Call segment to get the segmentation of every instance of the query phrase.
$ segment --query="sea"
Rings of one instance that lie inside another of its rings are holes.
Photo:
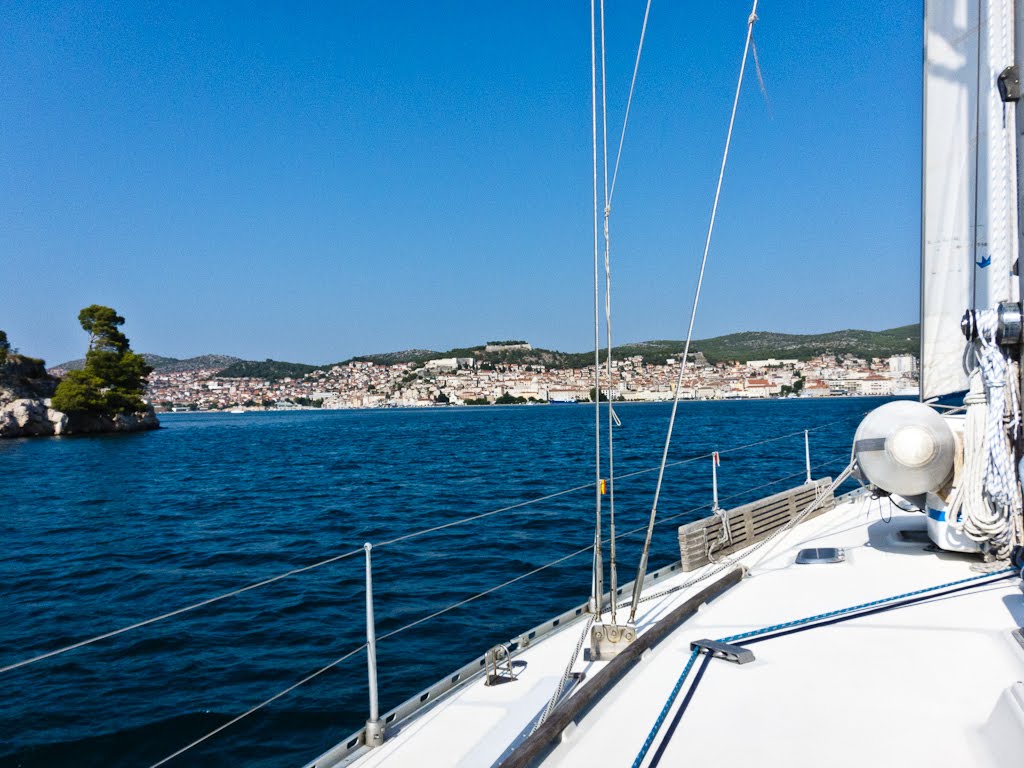
[[[163,414],[161,430],[141,434],[0,440],[0,668],[333,558],[331,562],[177,615],[0,674],[0,766],[150,766],[349,653],[365,643],[365,542],[371,542],[376,626],[378,645],[380,708],[386,711],[492,647],[588,599],[595,510],[595,409],[591,404],[370,410]],[[847,465],[855,425],[882,397],[751,401],[682,402],[670,447],[651,556],[651,569],[678,560],[677,526],[708,514],[712,500],[712,451],[719,451],[718,483],[721,506],[730,507],[804,482],[806,429],[814,477],[835,476]],[[360,727],[368,715],[366,654],[360,651],[167,763],[171,766],[302,766]],[[671,405],[615,403],[614,496],[620,583],[633,579],[652,503]],[[602,496],[605,535],[612,497]],[[602,444],[602,476],[608,477],[607,445]]]

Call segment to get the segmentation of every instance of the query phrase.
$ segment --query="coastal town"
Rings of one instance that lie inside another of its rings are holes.
[[[277,379],[224,377],[215,369],[150,373],[147,397],[159,411],[223,410],[249,410],[315,408],[334,409],[488,404],[593,402],[596,392],[594,367],[554,368],[536,364],[479,361],[475,358],[452,357],[387,365],[368,361],[353,361],[314,370],[304,375]],[[875,396],[917,394],[917,358],[908,354],[867,360],[852,356],[822,355],[809,360],[769,359],[711,364],[699,353],[692,355],[681,380],[681,400],[757,399],[787,397]],[[641,355],[613,361],[611,382],[602,364],[600,395],[616,401],[665,401],[673,398],[679,374],[679,359],[668,358],[664,364],[648,364]]]

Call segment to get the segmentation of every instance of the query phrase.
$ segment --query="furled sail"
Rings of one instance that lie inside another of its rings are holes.
[[[959,329],[960,318],[967,308],[987,309],[1002,301],[1018,300],[1019,289],[1012,272],[1017,256],[1015,121],[1013,105],[1001,102],[997,84],[999,74],[1013,62],[1012,0],[930,0],[926,3],[925,26],[922,237],[921,360],[921,395],[923,399],[968,389],[968,377],[965,362],[967,343]]]

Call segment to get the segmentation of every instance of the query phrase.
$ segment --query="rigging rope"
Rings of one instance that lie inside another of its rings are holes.
[[[648,559],[651,538],[664,476],[664,467],[667,462],[678,406],[684,371],[686,367],[701,290],[725,172],[750,44],[755,23],[758,0],[754,0],[748,23],[746,37],[739,75],[734,98],[713,206],[700,266],[695,294],[692,304],[685,346],[676,383],[672,408],[663,450],[662,463],[651,508],[647,539],[644,545],[635,581],[633,598],[629,621],[634,621]]]
[[[759,60],[756,42],[752,37],[751,42],[751,46],[755,67],[755,71],[762,96],[765,102],[765,105],[768,112],[769,119],[773,119],[773,112],[770,100],[767,93]]]
[[[572,654],[557,685],[555,690],[537,721],[531,730],[530,735],[536,732],[544,723],[561,698],[566,684],[570,676],[585,642],[594,623],[595,617],[591,614],[587,620]]]
[[[1015,537],[1013,517],[1021,510],[1020,489],[1016,477],[1011,444],[1004,419],[1009,414],[1009,430],[1014,433],[1020,428],[1018,395],[1009,364],[995,338],[998,325],[998,310],[985,310],[974,313],[979,330],[973,351],[979,367],[971,374],[971,389],[964,402],[967,406],[964,445],[966,467],[963,492],[957,494],[948,517],[956,524],[955,508],[962,497],[963,513],[962,530],[968,538],[988,546],[995,559],[1007,558]]]
[[[595,524],[591,611],[600,618],[603,613],[602,597],[603,593],[603,557],[601,543],[602,504],[601,493],[600,370],[599,350],[600,346],[599,236],[598,231],[599,210],[598,205],[597,126],[596,57],[596,15],[595,0],[591,1],[592,135],[593,177],[593,260],[594,282],[594,315],[595,439]]]
[[[604,253],[605,287],[604,299],[606,338],[607,418],[607,446],[609,527],[610,531],[609,572],[612,595],[617,592],[617,570],[615,540],[615,505],[614,430],[616,418],[612,403],[613,370],[612,357],[613,353],[611,301],[610,234],[610,196],[608,174],[607,113],[607,82],[605,28],[605,0],[600,1],[601,22],[602,121],[603,131],[602,145],[603,163],[604,219]],[[616,608],[613,599],[611,607],[611,622],[616,623]],[[600,402],[600,388],[596,398]]]
[[[607,201],[609,208],[613,196],[623,149],[624,140],[638,73],[651,4],[651,0],[647,0],[634,68],[622,126],[616,159]]]
[[[621,159],[626,129],[637,78],[650,10],[650,0],[646,6],[611,183],[608,178],[607,85],[605,22],[605,2],[601,0],[600,8],[602,117],[602,144],[604,207],[604,228],[605,306],[608,430],[608,494],[610,538],[610,568],[611,590],[613,594],[617,591],[617,579],[615,517],[614,427],[620,423],[613,407],[611,394],[613,373],[612,349],[610,242],[610,222],[611,202]],[[600,480],[600,409],[599,322],[597,306],[599,302],[597,220],[597,169],[595,29],[594,24],[594,2],[591,7],[594,193],[595,281],[595,438],[598,456],[598,480]],[[600,587],[603,580],[603,566],[599,552],[595,549],[594,570],[594,594],[596,603],[603,591]],[[595,542],[600,541],[600,488],[595,510],[598,518]],[[602,618],[603,606],[595,605],[597,616]],[[616,620],[614,602],[611,607],[613,624]]]

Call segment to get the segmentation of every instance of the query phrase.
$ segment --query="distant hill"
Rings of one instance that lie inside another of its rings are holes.
[[[919,354],[920,340],[920,328],[918,323],[882,331],[844,330],[820,334],[788,334],[769,332],[743,332],[692,341],[690,353],[701,352],[710,363],[737,361],[744,363],[752,359],[776,358],[805,360],[824,354],[850,354],[860,358],[887,357],[898,354]],[[663,364],[666,358],[680,356],[686,344],[681,340],[656,340],[614,347],[614,357],[619,359],[642,354],[646,363]],[[593,352],[568,356],[575,368],[593,359]]]
[[[884,357],[900,354],[919,355],[920,341],[920,328],[919,323],[881,331],[844,330],[812,335],[785,334],[766,332],[746,332],[726,335],[696,342],[694,346],[711,362],[737,360],[741,362],[769,357],[807,359],[823,354],[851,354],[861,358]]]
[[[851,354],[863,358],[886,357],[898,354],[919,354],[920,330],[918,323],[881,331],[845,330],[819,334],[786,334],[770,332],[744,332],[692,341],[691,353],[701,352],[710,363],[768,358],[793,358],[805,360],[823,354]],[[454,357],[473,357],[477,362],[530,364],[558,368],[580,368],[593,364],[594,352],[568,353],[537,348],[488,351],[482,346],[452,349],[445,352],[419,350],[360,356],[351,360],[369,361],[379,364],[422,363],[430,359]],[[652,340],[613,347],[613,357],[619,359],[639,355],[649,364],[664,364],[667,358],[679,358],[685,346],[683,340]]]
[[[224,368],[240,361],[240,358],[226,355],[203,355],[185,359],[179,359],[147,353],[142,353],[142,357],[153,367],[154,371],[166,373],[183,372]],[[84,359],[76,359],[51,367],[50,371],[56,373],[84,369]]]
[[[341,365],[355,361],[366,361],[381,365],[391,365],[399,363],[422,364],[431,359],[444,358],[474,358],[478,363],[514,363],[528,365],[544,365],[550,367],[564,367],[564,363],[573,355],[556,351],[536,348],[532,349],[515,348],[486,350],[486,344],[472,347],[450,349],[444,352],[417,349],[400,352],[384,353],[358,356],[337,364]]]
[[[238,360],[217,373],[217,378],[256,378],[274,381],[286,378],[299,378],[322,367],[308,364],[277,361],[269,359],[263,361],[250,361]]]
[[[357,356],[336,364],[316,365],[269,360],[249,361],[227,355],[204,355],[186,359],[179,359],[150,354],[142,354],[156,372],[184,372],[203,369],[219,369],[217,376],[224,378],[258,378],[277,380],[288,377],[299,378],[312,371],[355,361],[366,361],[381,365],[404,363],[422,364],[431,359],[444,358],[473,358],[478,363],[514,363],[524,365],[541,365],[551,368],[581,368],[593,364],[594,352],[567,353],[539,348],[488,349],[484,345],[440,351],[417,349]],[[918,323],[880,331],[844,330],[820,334],[786,334],[760,331],[742,332],[693,341],[690,353],[701,352],[710,363],[769,358],[792,358],[804,360],[824,354],[851,354],[861,358],[886,357],[898,354],[919,354],[920,328]],[[652,340],[616,346],[612,352],[617,360],[639,355],[649,364],[664,364],[667,358],[679,358],[685,343],[680,340]],[[50,372],[58,374],[83,368],[85,360],[73,360],[51,368]]]
[[[432,350],[418,349],[411,349],[402,351],[364,355],[357,356],[341,362],[334,365],[344,365],[350,362],[372,362],[378,365],[391,365],[401,363],[422,363],[428,360],[452,355]]]

